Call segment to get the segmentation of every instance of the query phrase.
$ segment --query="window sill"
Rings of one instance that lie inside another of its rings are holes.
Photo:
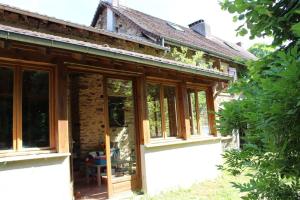
[[[44,159],[53,158],[66,157],[72,155],[69,153],[51,153],[47,152],[49,153],[35,153],[20,155],[8,156],[4,157],[0,157],[0,163],[5,163],[9,162],[22,161],[29,160]]]
[[[221,137],[221,140],[224,141],[228,140],[232,140],[234,138],[231,136],[224,136],[226,137]]]
[[[182,139],[168,139],[156,141],[151,141],[151,143],[143,145],[147,148],[160,147],[164,146],[181,145],[195,143],[203,143],[217,141],[221,141],[222,138],[220,137],[211,136],[203,137],[200,136],[196,137],[192,137],[186,140]]]

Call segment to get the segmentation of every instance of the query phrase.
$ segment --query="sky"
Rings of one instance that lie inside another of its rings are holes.
[[[247,37],[237,37],[235,30],[239,25],[239,23],[234,23],[232,19],[233,16],[226,11],[222,11],[220,6],[217,0],[141,0],[120,0],[120,4],[143,12],[181,25],[186,26],[191,23],[200,19],[203,19],[210,25],[212,34],[225,40],[235,43],[242,42],[242,46],[246,49],[257,42],[270,43],[270,39],[259,39],[251,40]],[[5,4],[41,14],[85,25],[90,25],[95,11],[100,0],[0,0],[0,3]]]

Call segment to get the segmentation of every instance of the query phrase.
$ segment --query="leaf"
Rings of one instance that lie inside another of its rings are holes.
[[[248,32],[248,30],[244,28],[242,28],[239,32],[240,35],[243,36],[247,34]]]
[[[291,29],[296,36],[300,37],[300,22],[296,23],[298,24],[293,25]]]

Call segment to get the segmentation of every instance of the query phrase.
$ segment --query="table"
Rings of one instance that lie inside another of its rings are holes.
[[[99,188],[101,185],[101,168],[103,168],[107,166],[105,165],[98,165],[90,163],[86,163],[86,180],[89,185],[90,180],[90,176],[89,169],[96,168],[97,177],[97,181]]]

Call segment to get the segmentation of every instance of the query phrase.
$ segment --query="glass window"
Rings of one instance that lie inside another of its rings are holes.
[[[210,133],[207,104],[206,96],[206,92],[204,91],[200,91],[192,89],[189,89],[188,92],[189,112],[190,117],[191,135],[199,135],[208,136]]]
[[[147,84],[147,101],[148,115],[148,119],[149,121],[151,138],[158,138],[163,136],[162,133],[161,121],[162,119],[161,113],[160,98],[160,86],[158,85],[151,84]]]
[[[50,147],[49,134],[49,72],[39,71],[24,70],[22,74],[22,135],[23,147],[29,148],[36,147]]]
[[[201,134],[206,135],[206,136],[209,135],[209,131],[208,114],[207,105],[206,96],[206,92],[204,91],[199,91],[198,94],[199,109],[200,119],[200,130]]]
[[[197,130],[197,114],[196,110],[197,112],[196,103],[196,96],[194,91],[190,91],[189,89],[188,93],[189,101],[189,107],[190,119],[191,135],[196,135],[198,131]]]
[[[0,67],[0,150],[5,150],[12,149],[13,147],[13,91],[14,73],[13,69],[5,68]]]
[[[175,87],[165,86],[164,87],[164,112],[165,116],[166,132],[166,136],[169,137],[176,137],[177,135],[177,120],[176,115],[177,111],[176,104],[176,92]]]
[[[135,108],[133,84],[131,80],[126,80],[107,78],[107,92],[109,100],[109,108],[112,110],[109,116],[111,124],[110,133],[111,155],[112,179],[121,179],[125,176],[131,176],[136,174],[136,168],[137,164],[136,159],[136,137],[135,114]]]
[[[147,99],[148,117],[150,128],[150,134],[151,138],[157,138],[176,137],[178,133],[177,108],[176,105],[177,105],[176,98],[176,87],[172,86],[167,86],[159,84],[147,84]]]

